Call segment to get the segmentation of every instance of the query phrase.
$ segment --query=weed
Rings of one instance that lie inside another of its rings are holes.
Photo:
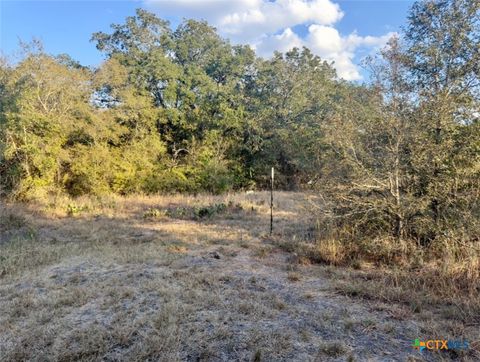
[[[270,245],[262,245],[260,246],[255,248],[255,250],[254,255],[260,258],[264,258],[268,256],[273,250],[273,247]]]
[[[11,212],[7,212],[5,213],[0,214],[0,231],[12,230],[13,229],[18,229],[27,225],[27,222],[24,216]]]
[[[69,203],[66,208],[66,212],[68,216],[74,216],[81,213],[89,210],[89,207],[85,205],[78,205],[74,203]]]
[[[167,216],[167,212],[165,210],[161,210],[157,208],[149,208],[144,212],[143,217],[145,219],[154,219],[161,218]]]
[[[300,280],[301,279],[301,275],[299,273],[295,272],[290,272],[287,277],[289,281],[294,282],[296,282]]]
[[[343,355],[348,352],[348,349],[346,345],[342,342],[336,341],[332,341],[334,342],[324,342],[320,347],[320,351],[327,355],[331,357],[339,357]]]
[[[170,208],[166,210],[166,216],[173,218],[186,219],[196,220],[207,219],[219,214],[223,214],[232,209],[224,203],[217,203],[204,206],[184,207],[186,206]]]

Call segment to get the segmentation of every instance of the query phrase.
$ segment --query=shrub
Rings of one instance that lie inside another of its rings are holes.
[[[82,212],[90,210],[89,209],[89,207],[85,205],[78,205],[74,203],[71,203],[67,205],[67,210],[66,208],[67,215],[72,216],[76,215]]]
[[[239,210],[233,207],[233,203],[232,206],[227,205],[223,203],[210,204],[212,205],[189,207],[179,207],[171,208],[166,211],[166,215],[173,218],[188,219],[197,220],[210,218],[216,215],[225,213],[229,211]]]
[[[145,219],[154,219],[163,217],[167,215],[167,213],[165,210],[161,210],[157,208],[149,208],[144,212],[143,217]]]

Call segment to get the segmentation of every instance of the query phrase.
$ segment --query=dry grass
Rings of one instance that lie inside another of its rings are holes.
[[[278,240],[276,244],[286,251],[294,253],[299,263],[316,263],[343,267],[331,269],[346,275],[334,288],[347,295],[393,303],[408,304],[413,310],[447,306],[449,318],[458,320],[471,325],[480,326],[480,239],[473,237],[468,243],[447,235],[437,238],[426,247],[413,240],[397,239],[387,236],[370,238],[357,234],[350,226],[332,227],[332,217],[328,218],[323,215],[317,221],[315,239],[302,242],[292,242],[292,240]]]
[[[451,308],[450,318],[457,319],[469,324],[480,325],[480,253],[471,246],[457,246],[450,244],[440,247],[432,244],[429,249],[430,256],[415,243],[393,246],[386,242],[373,242],[369,245],[346,243],[330,239],[313,242],[294,243],[282,241],[278,245],[283,249],[296,254],[299,261],[306,259],[313,263],[318,263],[343,267],[331,269],[344,276],[345,281],[337,283],[336,289],[350,296],[359,296],[366,299],[374,299],[392,303],[403,303],[411,306],[413,310],[435,306],[453,305],[457,308]],[[399,243],[390,239],[390,244]]]
[[[413,242],[392,240],[387,239],[355,242],[341,241],[337,239],[325,238],[306,242],[298,243],[282,240],[277,243],[283,250],[294,253],[296,262],[306,264],[302,260],[331,266],[327,269],[331,278],[335,280],[333,287],[338,293],[375,305],[382,305],[380,309],[388,311],[393,319],[404,321],[414,317],[422,323],[421,336],[441,336],[446,339],[465,340],[470,341],[471,351],[451,351],[447,356],[439,354],[435,358],[448,360],[449,358],[458,359],[480,358],[480,250],[477,245],[468,245],[457,243],[451,240],[439,240],[429,246],[428,250]],[[387,333],[391,333],[391,324],[385,328]],[[350,321],[346,324],[349,329],[353,323]]]
[[[360,270],[310,264],[315,261],[343,266],[344,246],[332,240],[320,245],[312,244],[313,220],[308,205],[315,195],[292,193],[277,193],[275,234],[268,236],[269,220],[268,193],[253,193],[219,196],[183,196],[82,198],[74,200],[59,197],[29,205],[1,204],[0,221],[0,360],[11,361],[36,360],[114,360],[118,361],[233,360],[327,360],[406,359],[420,357],[409,347],[412,339],[434,333],[466,338],[471,341],[478,339],[478,327],[463,303],[464,318],[456,321],[450,317],[459,314],[455,304],[447,308],[441,304],[441,296],[427,295],[419,310],[414,310],[406,299],[416,285],[401,280],[401,271],[379,272],[362,265]],[[475,355],[471,352],[461,358],[474,361]],[[427,309],[428,301],[437,305]],[[352,301],[351,296],[363,297]]]

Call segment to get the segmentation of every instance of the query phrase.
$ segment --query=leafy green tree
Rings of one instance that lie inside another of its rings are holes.
[[[119,119],[132,119],[124,114],[128,107],[136,107],[137,118],[149,122],[149,132],[153,134],[152,127],[154,123],[161,141],[165,142],[170,159],[162,159],[164,169],[172,171],[171,165],[177,168],[173,175],[181,175],[182,162],[190,162],[199,143],[211,144],[210,137],[225,138],[228,148],[223,150],[223,157],[230,159],[238,153],[238,142],[228,141],[241,136],[245,117],[242,89],[247,75],[254,60],[254,53],[247,47],[238,46],[233,47],[226,41],[220,38],[214,29],[204,22],[186,20],[173,33],[169,29],[167,23],[144,11],[137,11],[136,16],[127,18],[126,25],[113,25],[113,34],[97,33],[91,38],[97,42],[97,47],[106,53],[110,64],[125,69],[130,96],[119,94],[119,89],[106,78],[104,84],[98,84],[98,95],[104,99],[99,103],[109,103],[116,113]],[[242,172],[236,172],[236,184],[241,183],[243,178]],[[188,171],[182,178],[192,178],[192,172]]]
[[[71,131],[90,117],[88,101],[90,94],[89,75],[87,70],[61,64],[54,58],[45,54],[41,48],[34,52],[28,52],[23,60],[14,67],[8,67],[1,72],[9,72],[8,78],[2,82],[3,101],[0,128],[2,139],[2,183],[4,188],[18,197],[25,197],[37,189],[52,188],[59,185],[60,179],[61,158],[63,153],[62,147]]]
[[[405,37],[408,44],[408,60],[412,76],[412,81],[418,92],[418,109],[416,118],[423,131],[417,138],[417,156],[415,164],[420,181],[419,186],[423,194],[427,194],[430,199],[431,214],[436,226],[435,234],[441,233],[448,222],[463,214],[458,207],[462,205],[468,209],[478,208],[478,197],[467,197],[478,192],[478,168],[479,162],[478,143],[472,141],[479,137],[478,114],[480,99],[480,5],[479,1],[459,0],[430,0],[423,2],[416,2],[411,11]]]
[[[256,159],[253,166],[255,174],[266,175],[270,167],[275,166],[279,172],[279,180],[281,187],[294,188],[314,177],[321,166],[323,146],[321,124],[326,121],[333,111],[333,105],[336,92],[336,77],[335,72],[331,66],[304,48],[303,50],[295,49],[285,54],[276,53],[273,59],[259,62],[257,74],[251,78],[247,88],[249,112],[260,128],[254,126],[250,142],[258,143],[253,148],[255,153],[250,158]],[[259,142],[254,137],[260,137]]]
[[[344,86],[342,92],[338,93],[335,113],[329,122],[323,125],[325,140],[329,145],[328,152],[329,165],[324,168],[325,174],[322,180],[324,191],[329,194],[335,205],[334,209],[338,215],[346,218],[346,222],[351,224],[356,233],[370,235],[388,233],[400,239],[406,236],[406,230],[418,210],[417,200],[413,197],[410,177],[412,150],[410,146],[416,131],[412,119],[414,108],[411,102],[413,95],[412,89],[408,81],[409,71],[404,62],[404,54],[398,38],[393,37],[379,55],[367,61],[374,80],[368,90],[363,87]]]

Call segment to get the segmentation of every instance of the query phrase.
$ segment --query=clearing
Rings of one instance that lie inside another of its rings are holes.
[[[467,326],[450,318],[445,311],[414,310],[409,306],[346,296],[338,288],[339,283],[355,283],[355,270],[323,265],[312,265],[280,245],[285,242],[310,241],[313,237],[311,204],[319,202],[313,194],[279,192],[276,197],[274,237],[268,237],[269,221],[268,192],[219,196],[172,196],[87,199],[68,204],[61,198],[43,206],[1,204],[0,242],[0,357],[2,361],[44,360],[165,361],[185,360],[190,361],[274,361],[282,360],[305,361],[476,360],[480,356],[474,346],[464,355],[452,352],[420,352],[411,347],[413,340],[425,336],[443,338],[453,335],[475,341],[479,326]]]

